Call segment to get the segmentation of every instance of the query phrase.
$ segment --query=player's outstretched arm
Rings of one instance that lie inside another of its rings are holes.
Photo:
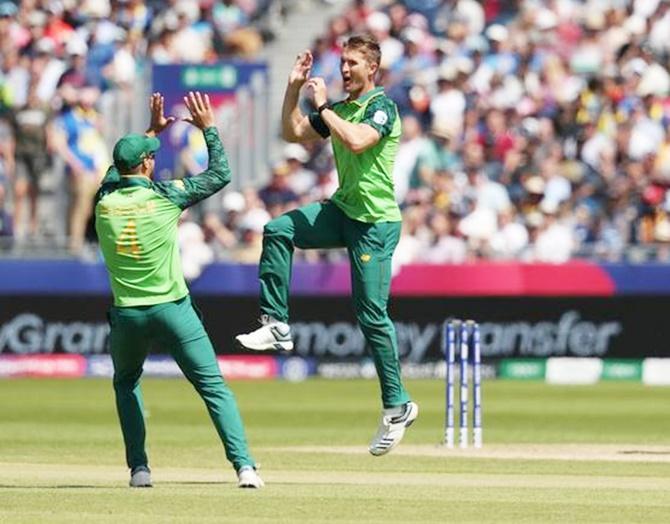
[[[289,142],[304,142],[318,139],[320,136],[312,127],[307,116],[303,115],[298,106],[300,90],[307,80],[308,80],[313,62],[313,58],[310,51],[306,51],[298,55],[292,70],[289,75],[288,83],[286,89],[282,109],[282,138]]]
[[[231,181],[231,174],[226,154],[217,129],[215,125],[215,118],[209,97],[198,92],[190,92],[184,98],[185,104],[191,116],[183,119],[202,130],[208,150],[208,166],[206,170],[196,176],[168,182],[161,182],[155,185],[157,190],[164,193],[167,198],[183,209],[189,207],[219,191]]]
[[[156,92],[151,95],[149,102],[150,114],[150,123],[149,127],[145,133],[148,136],[156,137],[159,134],[174,122],[177,119],[173,116],[165,117],[164,112],[164,99],[161,93]]]

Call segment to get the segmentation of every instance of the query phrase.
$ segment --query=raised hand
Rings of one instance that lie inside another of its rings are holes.
[[[151,95],[149,104],[151,117],[149,129],[147,130],[147,134],[157,135],[174,122],[177,119],[173,116],[165,117],[164,112],[164,98],[160,93],[156,92]]]
[[[313,57],[310,51],[308,50],[299,54],[289,76],[289,84],[301,86],[308,80],[313,63]]]
[[[190,113],[191,117],[182,119],[201,129],[215,126],[215,119],[208,94],[203,95],[197,91],[195,92],[189,92],[188,95],[183,98],[186,106]]]

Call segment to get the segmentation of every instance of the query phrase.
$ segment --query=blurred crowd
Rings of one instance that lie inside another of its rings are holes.
[[[670,260],[670,73],[670,2],[663,0],[354,0],[327,24],[312,46],[315,59],[312,75],[325,77],[332,101],[344,98],[338,69],[342,43],[350,33],[372,32],[381,43],[382,61],[379,82],[398,105],[404,128],[393,179],[404,216],[403,234],[396,255],[396,267],[408,263],[457,263],[478,259],[517,260],[559,263],[575,257],[640,260]],[[8,109],[5,136],[15,136],[13,153],[3,138],[4,177],[15,170],[13,213],[8,214],[0,203],[0,234],[10,234],[12,218],[29,217],[36,181],[53,151],[70,169],[73,193],[81,195],[81,210],[73,204],[71,217],[86,216],[92,184],[84,183],[108,163],[108,154],[96,150],[95,96],[133,81],[142,58],[159,62],[206,61],[229,55],[253,56],[263,41],[263,31],[252,22],[268,2],[249,0],[198,1],[171,0],[161,9],[141,0],[22,2],[20,9],[6,0],[0,4],[0,44],[2,48],[0,99]],[[272,217],[307,202],[329,197],[338,183],[328,142],[304,145],[286,144],[278,161],[270,167],[267,186],[225,192],[214,207],[197,209],[183,219],[181,236],[191,274],[214,258],[256,263],[261,250],[263,225]],[[340,252],[305,252],[298,255],[308,260],[346,256]],[[71,144],[86,135],[86,147],[76,153]],[[53,137],[42,123],[53,120]],[[54,107],[54,98],[64,101],[62,107]],[[78,232],[74,217],[70,231]]]
[[[265,41],[272,39],[277,20],[269,21],[274,13],[272,0],[0,0],[0,238],[0,248],[27,242],[40,243],[56,218],[51,210],[40,210],[47,189],[67,193],[67,225],[63,224],[70,252],[80,253],[91,233],[92,198],[110,161],[110,144],[105,142],[105,131],[113,134],[114,121],[102,122],[101,113],[105,107],[107,116],[116,110],[109,105],[124,100],[126,113],[146,63],[211,63],[224,58],[251,59],[259,53]],[[64,165],[66,179],[54,181],[64,187],[53,188],[53,164],[59,162]]]
[[[398,263],[418,262],[439,263],[480,259],[515,259],[556,263],[580,256],[608,259],[667,259],[670,242],[670,102],[669,95],[670,3],[664,0],[428,1],[356,2],[329,23],[326,33],[314,43],[316,62],[313,73],[327,78],[334,100],[340,96],[338,60],[342,39],[350,32],[370,31],[380,40],[382,51],[381,82],[398,105],[403,119],[403,135],[393,180],[404,215],[404,231],[397,254]]]

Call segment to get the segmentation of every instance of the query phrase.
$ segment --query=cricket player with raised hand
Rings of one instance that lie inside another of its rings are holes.
[[[369,446],[370,453],[377,456],[387,453],[401,441],[407,428],[418,416],[418,406],[410,398],[402,384],[394,325],[386,312],[391,280],[391,259],[399,238],[401,227],[401,214],[395,199],[392,172],[401,132],[400,120],[396,106],[374,82],[382,58],[377,40],[368,36],[351,36],[344,45],[340,66],[344,90],[349,94],[346,99],[332,105],[328,104],[326,84],[322,78],[310,78],[313,59],[309,51],[299,54],[289,77],[282,110],[282,136],[289,142],[302,142],[331,137],[340,186],[330,200],[307,205],[276,218],[266,225],[259,270],[260,286],[261,328],[236,337],[237,344],[250,350],[293,349],[293,343],[288,322],[288,299],[293,249],[346,247],[349,254],[354,305],[358,322],[371,350],[380,382],[383,411],[379,427]],[[304,84],[317,110],[305,116],[298,107],[300,91]]]
[[[243,425],[234,396],[222,378],[213,347],[192,302],[183,276],[177,240],[177,224],[183,210],[216,193],[230,182],[230,168],[217,130],[209,96],[191,92],[183,99],[191,116],[186,121],[202,130],[207,145],[209,160],[207,169],[196,176],[181,180],[153,182],[155,155],[161,144],[157,135],[175,121],[174,117],[165,118],[163,97],[157,92],[150,97],[151,123],[146,135],[130,134],[119,139],[113,150],[113,161],[97,193],[95,209],[96,229],[113,291],[115,305],[109,310],[110,331],[110,350],[114,368],[113,382],[117,409],[125,446],[127,464],[131,472],[130,487],[150,487],[152,483],[145,446],[145,425],[140,377],[150,345],[156,343],[170,352],[186,377],[193,385],[204,401],[225,449],[226,456],[236,470],[240,487],[260,488],[263,482],[249,453]]]

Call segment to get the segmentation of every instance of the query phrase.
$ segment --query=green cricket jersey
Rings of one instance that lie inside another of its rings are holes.
[[[401,133],[401,124],[396,104],[384,94],[383,87],[377,87],[356,100],[337,102],[332,108],[338,116],[351,123],[365,123],[377,130],[381,138],[376,145],[359,154],[354,153],[334,136],[332,142],[339,183],[339,187],[331,199],[349,218],[368,223],[401,221],[401,215],[395,197],[392,173]],[[311,125],[324,139],[330,135],[330,130],[317,112],[308,115]]]
[[[110,277],[115,306],[123,307],[152,305],[178,300],[187,295],[188,291],[183,275],[177,239],[178,219],[184,209],[217,192],[229,183],[231,175],[226,155],[216,128],[210,127],[203,131],[208,150],[209,160],[208,169],[196,176],[183,179],[156,183],[142,176],[120,176],[115,167],[109,169],[96,196],[95,223],[101,249]]]

